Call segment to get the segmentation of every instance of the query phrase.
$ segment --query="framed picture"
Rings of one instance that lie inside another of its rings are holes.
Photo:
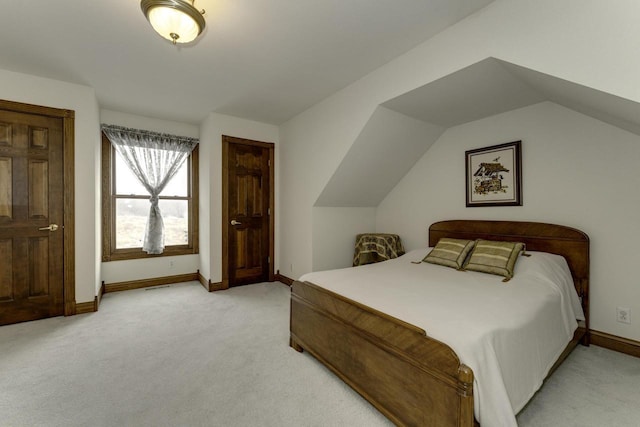
[[[466,207],[492,206],[522,206],[522,192],[521,183],[522,179],[521,140],[503,144],[466,151]]]

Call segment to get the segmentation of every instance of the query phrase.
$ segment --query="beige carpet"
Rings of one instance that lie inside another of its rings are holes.
[[[299,354],[288,347],[289,288],[279,283],[254,285],[208,294],[196,282],[142,290],[105,294],[99,312],[67,318],[61,317],[0,328],[0,426],[387,426],[391,424],[364,400],[307,354]],[[576,350],[518,417],[520,426],[640,426],[640,359],[593,347]]]

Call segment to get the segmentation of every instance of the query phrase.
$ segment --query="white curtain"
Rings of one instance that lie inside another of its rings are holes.
[[[137,178],[150,194],[150,210],[143,241],[143,251],[152,254],[162,254],[164,249],[164,224],[158,202],[158,196],[180,168],[188,156],[198,143],[198,139],[178,136],[103,124],[102,130]]]

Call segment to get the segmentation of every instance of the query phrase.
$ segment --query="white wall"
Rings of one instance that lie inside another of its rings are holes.
[[[295,279],[312,269],[312,209],[319,195],[349,149],[349,144],[355,140],[377,106],[363,93],[352,97],[342,91],[332,96],[329,100],[335,99],[335,103],[323,102],[280,127],[280,200],[279,217],[282,232],[279,233],[280,265],[287,266],[285,276]]]
[[[379,104],[488,57],[495,57],[590,87],[640,101],[640,86],[636,84],[636,77],[640,71],[640,57],[628,53],[636,51],[640,33],[634,19],[640,12],[640,1],[620,0],[613,5],[603,2],[573,0],[557,1],[497,0],[486,8],[453,26],[292,119],[281,127],[282,183],[282,220],[293,232],[281,237],[282,262],[293,263],[296,276],[311,270],[311,207],[368,119]]]
[[[133,260],[102,262],[102,282],[111,283],[193,273],[199,269],[199,254],[186,255]],[[100,123],[109,124],[188,137],[199,138],[199,127],[188,123],[163,120],[109,110],[100,109]]]
[[[439,137],[445,129],[381,107],[377,107],[321,193],[312,211],[312,267],[314,271],[348,267],[352,265],[355,237],[358,233],[375,232],[375,208],[386,195]],[[291,264],[282,266],[282,274],[289,276],[295,274]]]
[[[99,112],[93,88],[23,74],[0,70],[0,95],[1,99],[75,111],[75,270],[76,282],[75,297],[77,303],[93,301],[100,284],[100,271],[99,252],[100,220],[99,202],[96,197],[96,190],[99,195],[100,178],[99,173],[100,165]]]
[[[549,102],[539,104],[448,129],[379,206],[376,213],[377,229],[399,233],[407,250],[427,246],[427,227],[434,222],[447,219],[507,219],[556,223],[580,229],[591,237],[591,328],[635,339],[640,339],[640,321],[636,326],[616,323],[615,316],[617,306],[631,308],[632,313],[640,313],[640,290],[637,272],[637,243],[640,239],[640,226],[637,226],[640,195],[636,187],[640,179],[640,136],[633,134]],[[523,161],[523,207],[465,207],[465,184],[464,151],[472,149],[522,139]]]
[[[275,219],[276,237],[279,231],[279,175],[279,130],[276,126],[225,115],[212,113],[201,123],[200,130],[201,152],[200,150],[201,166],[200,170],[201,182],[206,180],[200,188],[209,187],[209,195],[208,206],[205,207],[205,199],[201,198],[200,236],[201,251],[200,264],[201,274],[213,283],[221,282],[222,278],[222,188],[221,184],[222,172],[222,135],[275,143]],[[275,269],[279,268],[279,262],[278,239],[276,239],[276,262]],[[208,219],[203,214],[204,209],[208,210]],[[207,249],[203,247],[207,239],[209,240]]]
[[[313,207],[313,270],[316,271],[348,267],[352,267],[356,234],[374,232],[376,225],[375,220],[376,209],[372,207]],[[290,278],[291,266],[282,265],[281,273]]]
[[[292,278],[313,270],[313,241],[312,208],[319,195],[377,106],[386,101],[488,57],[494,57],[635,101],[640,101],[640,86],[636,83],[640,71],[640,56],[636,55],[640,33],[635,19],[640,13],[640,2],[628,0],[605,2],[574,0],[557,1],[497,0],[486,8],[453,26],[290,120],[281,127],[281,223],[287,225],[287,232],[280,233],[280,264],[293,267]],[[638,337],[639,333],[621,330],[604,317],[610,315],[610,303],[594,301],[602,296],[596,291],[592,300],[595,307],[594,327],[623,336]],[[627,288],[634,287],[624,276],[608,277],[606,284],[617,282],[616,291],[611,298],[625,302]],[[486,210],[487,214],[494,214],[523,220],[516,209],[497,211]],[[629,229],[635,226],[634,220],[624,223]],[[525,189],[525,204],[532,194]],[[572,216],[579,217],[583,213],[576,209]],[[598,241],[592,241],[595,256]],[[594,288],[603,287],[594,281]],[[429,150],[430,156],[438,150]]]

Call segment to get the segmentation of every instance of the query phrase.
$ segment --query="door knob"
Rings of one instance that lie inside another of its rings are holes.
[[[235,220],[232,220],[231,223],[231,225],[241,225],[242,223]]]
[[[46,227],[42,227],[38,229],[41,231],[50,231],[52,232],[57,230],[58,229],[58,225],[56,224],[50,224],[50,225]]]

